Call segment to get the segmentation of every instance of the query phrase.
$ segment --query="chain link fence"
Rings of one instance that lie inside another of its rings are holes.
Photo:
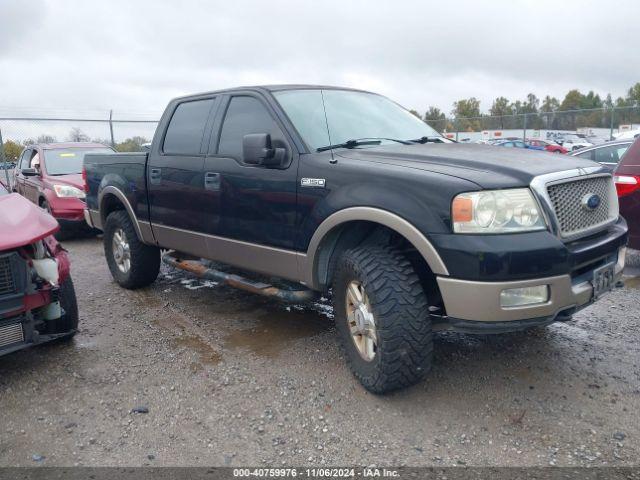
[[[90,141],[100,143],[114,147],[117,151],[140,151],[143,145],[152,140],[158,121],[154,118],[141,114],[122,117],[118,117],[111,112],[107,112],[100,115],[71,115],[67,117],[60,117],[18,114],[4,115],[0,111],[0,133],[3,139],[4,155],[7,161],[11,162],[15,161],[24,147],[36,143],[65,142],[70,141],[79,142]]]
[[[607,108],[515,114],[498,116],[484,115],[476,117],[466,117],[429,119],[425,121],[439,132],[450,138],[460,141],[474,141],[501,138],[515,137],[523,139],[530,138],[553,138],[556,134],[580,133],[603,140],[613,139],[616,135],[629,131],[640,129],[640,107],[617,107]]]
[[[595,109],[516,114],[510,115],[425,119],[427,123],[447,137],[460,141],[480,141],[495,138],[534,138],[553,139],[557,136],[568,133],[580,133],[606,141],[623,132],[640,129],[640,107],[616,107]],[[71,141],[92,141],[112,146],[119,151],[141,151],[142,145],[152,140],[158,122],[157,117],[146,114],[131,114],[116,115],[113,111],[66,115],[38,115],[17,111],[0,111],[0,133],[4,141],[4,156],[9,163],[15,161],[24,147],[30,144]]]

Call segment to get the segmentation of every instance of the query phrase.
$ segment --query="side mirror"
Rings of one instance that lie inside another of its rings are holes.
[[[30,177],[39,175],[39,171],[37,169],[33,168],[23,168],[21,171],[22,175]]]
[[[273,148],[270,134],[263,133],[257,134],[248,134],[243,137],[242,147],[243,149],[243,161],[248,164],[257,165],[263,165],[268,166],[281,165],[285,156],[286,150],[282,148]]]

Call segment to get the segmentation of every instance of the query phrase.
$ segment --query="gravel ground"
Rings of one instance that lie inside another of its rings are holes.
[[[326,304],[291,306],[166,270],[152,287],[134,292],[121,289],[112,280],[103,257],[100,238],[65,242],[73,260],[72,270],[80,306],[81,328],[73,343],[42,346],[0,358],[0,466],[281,465],[392,465],[565,466],[637,465],[640,454],[640,278],[628,277],[626,285],[575,316],[574,321],[525,332],[490,337],[443,333],[436,335],[434,371],[416,387],[385,396],[373,396],[361,388],[344,365],[329,308]],[[632,275],[639,272],[640,261],[634,256]]]

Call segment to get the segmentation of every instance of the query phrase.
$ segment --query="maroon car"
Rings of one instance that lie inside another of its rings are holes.
[[[71,339],[76,332],[78,323],[78,312],[75,293],[70,274],[70,263],[66,252],[52,236],[59,228],[57,222],[47,213],[16,193],[10,194],[0,184],[0,356],[34,345],[54,340]]]
[[[111,148],[101,144],[84,142],[78,143],[62,143],[38,144],[28,146],[22,153],[16,165],[14,179],[13,190],[20,194],[47,211],[59,222],[63,231],[87,228],[83,214],[85,206],[84,199],[83,180],[81,175],[83,159],[86,153],[109,153],[114,152]]]
[[[618,195],[620,208],[620,214],[628,221],[629,237],[629,247],[635,249],[640,250],[640,138],[638,138],[629,148],[620,161],[614,174],[614,178]]]

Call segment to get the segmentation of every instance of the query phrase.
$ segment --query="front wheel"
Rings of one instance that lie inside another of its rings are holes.
[[[401,252],[391,247],[370,246],[357,248],[344,252],[338,262],[333,284],[334,307],[337,329],[352,371],[365,388],[374,393],[383,393],[412,385],[422,379],[431,368],[433,351],[433,337],[426,296],[418,277],[410,263]]]
[[[156,247],[146,245],[139,240],[133,224],[126,211],[120,210],[110,213],[105,223],[103,240],[105,254],[110,271],[113,277],[120,286],[129,289],[134,289],[147,286],[154,282],[158,275],[160,267],[160,250]]]
[[[71,340],[75,335],[77,331],[79,322],[79,316],[76,296],[73,282],[70,276],[69,276],[60,284],[59,295],[60,306],[65,314],[63,323],[57,328],[61,332],[69,333],[60,338],[60,340]]]

